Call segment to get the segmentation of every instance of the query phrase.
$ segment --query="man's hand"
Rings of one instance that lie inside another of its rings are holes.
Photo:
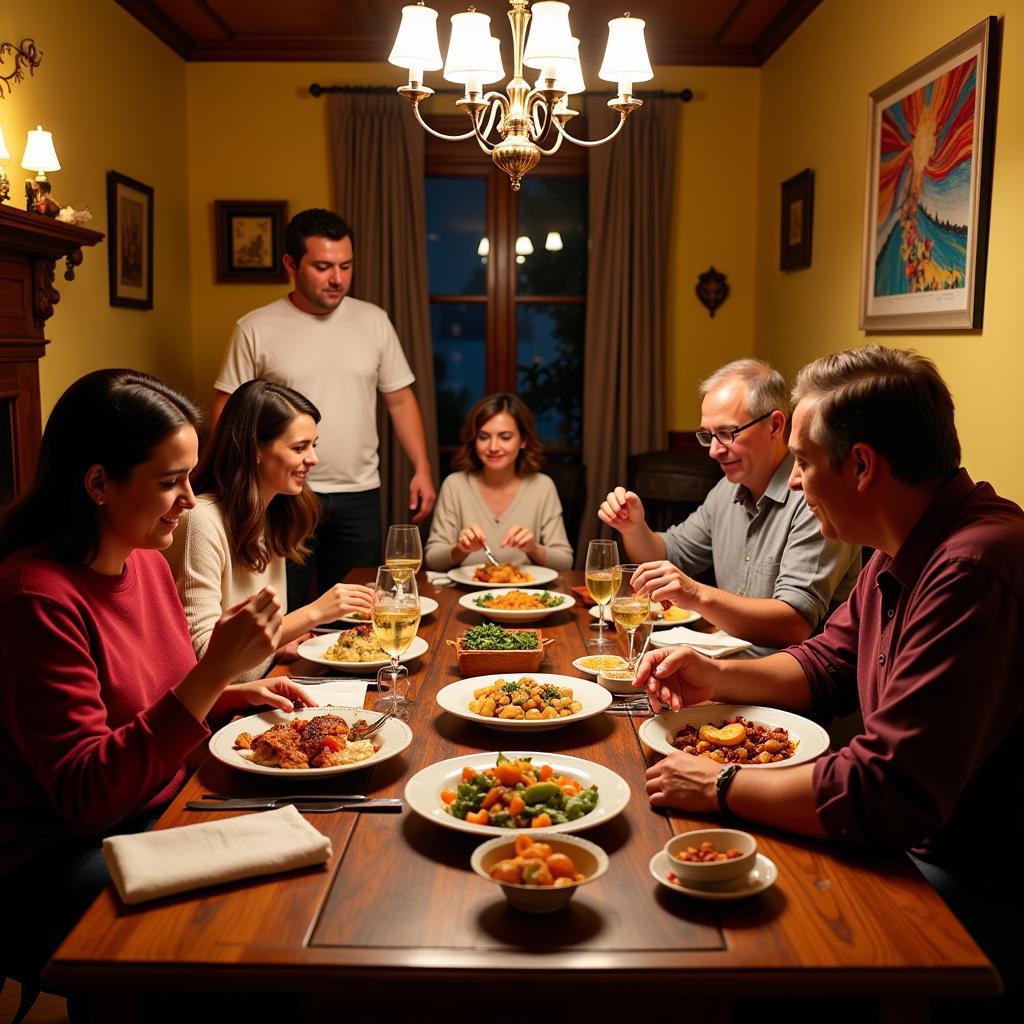
[[[692,812],[705,813],[718,810],[715,784],[722,765],[710,759],[677,751],[650,767],[646,773],[646,791],[652,807],[670,807]]]
[[[645,512],[640,498],[633,491],[627,491],[622,485],[607,494],[598,511],[598,516],[601,521],[617,530],[625,536],[645,524]]]
[[[433,484],[429,467],[415,473],[409,484],[409,505],[410,511],[416,511],[412,518],[412,523],[418,523],[422,521],[430,514],[435,504],[436,494]]]
[[[664,708],[674,711],[713,698],[719,665],[686,646],[660,648],[645,655],[639,666],[634,686],[646,688],[651,706],[656,714]]]
[[[630,582],[635,591],[646,594],[653,601],[660,601],[665,608],[670,604],[683,608],[694,609],[699,602],[699,584],[666,559],[641,564],[634,573]]]

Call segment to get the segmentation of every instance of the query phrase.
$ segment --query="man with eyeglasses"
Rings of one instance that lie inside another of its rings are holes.
[[[725,474],[697,511],[662,534],[649,529],[640,497],[620,486],[609,493],[598,511],[600,520],[619,531],[630,561],[642,564],[632,579],[655,600],[694,610],[726,632],[754,643],[750,653],[761,656],[806,639],[852,588],[860,568],[860,548],[824,537],[802,496],[786,486],[793,461],[787,449],[789,395],[782,375],[760,360],[744,359],[727,364],[702,383],[701,427],[696,436]],[[714,567],[715,587],[692,578],[710,567]]]

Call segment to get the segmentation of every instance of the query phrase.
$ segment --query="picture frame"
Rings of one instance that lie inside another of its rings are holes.
[[[215,200],[214,205],[216,251],[216,283],[283,283],[289,279],[282,262],[285,229],[288,219],[287,202],[283,200]]]
[[[153,308],[153,257],[154,189],[115,171],[107,171],[107,182],[109,302],[111,306],[146,310]]]
[[[812,250],[814,174],[812,170],[806,169],[781,183],[780,263],[780,270],[792,270],[810,267]]]
[[[866,331],[978,329],[982,326],[992,179],[997,81],[997,18],[989,17],[869,94],[867,164],[859,328]]]

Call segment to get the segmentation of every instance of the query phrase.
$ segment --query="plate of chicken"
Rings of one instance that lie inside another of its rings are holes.
[[[212,755],[227,765],[257,774],[320,776],[344,773],[385,761],[403,751],[411,743],[412,731],[404,722],[391,718],[369,738],[363,739],[360,734],[381,717],[380,713],[361,709],[326,706],[290,712],[270,711],[231,722],[212,736],[208,747]]]

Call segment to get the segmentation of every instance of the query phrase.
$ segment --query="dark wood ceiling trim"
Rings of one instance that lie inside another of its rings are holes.
[[[192,0],[195,5],[223,35],[227,39],[231,39],[235,37],[236,33],[231,27],[212,7],[206,0]]]
[[[387,57],[387,49],[382,50],[380,40],[373,38],[322,36],[276,36],[235,35],[232,39],[223,41],[202,40],[194,42],[190,61],[253,61],[284,62],[319,61],[384,62]],[[401,70],[396,68],[396,75],[401,75]]]
[[[731,46],[721,45],[710,42],[677,43],[658,41],[651,44],[652,63],[657,74],[658,65],[733,66],[757,66],[760,62],[753,48],[748,46]]]
[[[763,64],[808,17],[822,0],[789,0],[773,21],[769,24],[754,45],[758,65]]]
[[[115,0],[121,7],[176,53],[186,60],[192,59],[193,47],[193,40],[151,0]]]
[[[748,5],[750,0],[737,0],[731,11],[724,20],[714,38],[717,44],[720,42]]]

